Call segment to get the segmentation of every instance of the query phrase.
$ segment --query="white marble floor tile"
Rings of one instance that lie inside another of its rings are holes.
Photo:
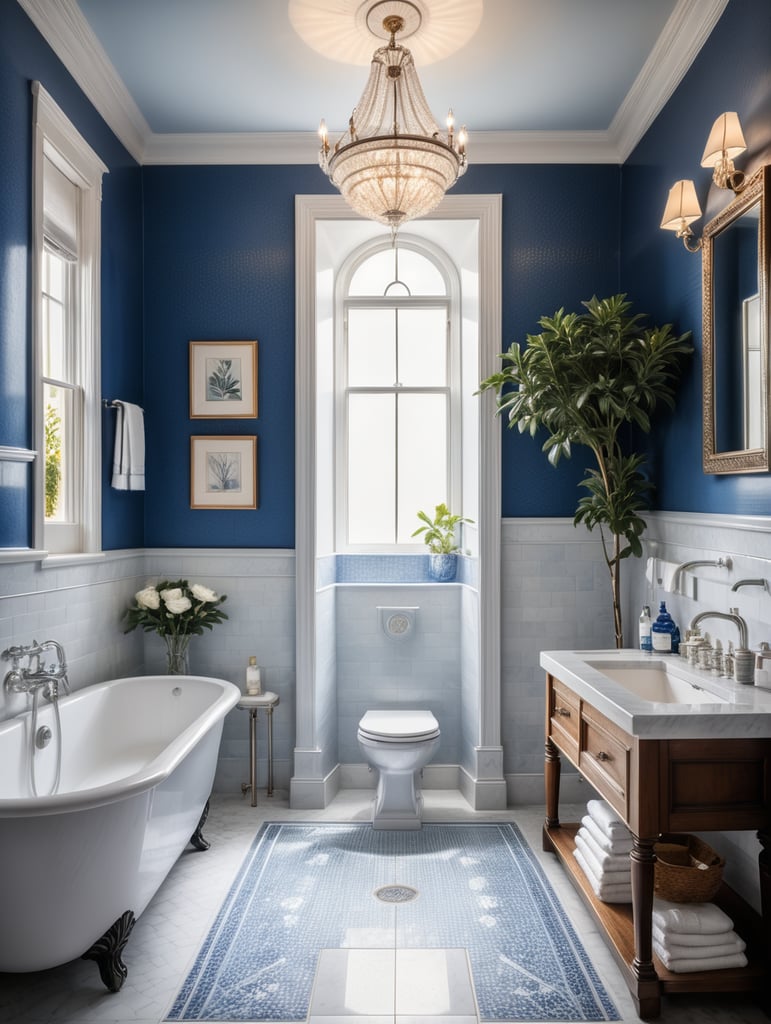
[[[477,1020],[477,1009],[467,952],[463,949],[396,949],[396,1014],[404,1016],[466,1016]]]
[[[323,949],[320,953],[310,1001],[309,1016],[369,1016],[392,1015],[395,1011],[395,948],[385,949]]]

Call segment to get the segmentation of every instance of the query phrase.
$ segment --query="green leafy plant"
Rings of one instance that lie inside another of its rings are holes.
[[[616,647],[623,647],[623,628],[620,598],[620,565],[625,557],[642,555],[641,537],[646,525],[640,514],[647,506],[652,485],[643,472],[645,455],[624,449],[621,430],[628,424],[648,434],[652,416],[660,402],[672,409],[682,358],[692,352],[689,333],[677,336],[670,325],[646,327],[644,314],[630,314],[631,304],[623,293],[603,299],[594,298],[583,303],[586,313],[567,313],[561,308],[551,317],[540,318],[541,334],[527,336],[527,346],[514,343],[502,357],[504,368],[481,383],[480,390],[494,389],[498,395],[498,413],[506,413],[510,426],[534,436],[541,427],[548,432],[542,447],[554,467],[562,456],[570,457],[573,444],[585,445],[592,451],[596,464],[579,484],[589,492],[579,499],[573,524],[583,523],[591,530],[598,526],[611,582]]]
[[[228,618],[220,606],[226,599],[226,595],[219,595],[209,588],[197,583],[190,585],[187,580],[169,581],[165,580],[155,585],[150,584],[135,594],[133,602],[125,614],[128,624],[125,634],[140,626],[146,632],[155,632],[162,636],[202,635],[205,628],[211,630],[213,626]]]
[[[464,522],[470,523],[474,521],[460,515],[452,514],[444,502],[435,507],[435,514],[432,519],[425,511],[418,511],[417,516],[424,523],[411,534],[412,538],[424,533],[423,540],[432,554],[447,554],[458,550],[458,546],[455,542],[455,532],[457,524]]]
[[[44,513],[46,519],[52,519],[56,513],[60,497],[62,473],[62,455],[61,418],[55,406],[47,403],[44,422],[45,464],[44,477]]]

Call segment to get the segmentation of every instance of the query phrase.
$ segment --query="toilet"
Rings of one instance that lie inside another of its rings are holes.
[[[368,710],[359,722],[358,741],[365,759],[379,774],[373,813],[373,828],[378,829],[394,829],[405,830],[421,828],[422,799],[418,782],[419,773],[435,754],[440,743],[440,730],[437,720],[429,710]]]

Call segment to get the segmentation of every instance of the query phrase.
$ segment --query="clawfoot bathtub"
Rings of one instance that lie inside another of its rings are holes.
[[[31,797],[29,759],[31,716],[27,712],[0,725],[0,972],[28,972],[54,967],[81,956],[96,960],[106,987],[117,992],[127,973],[120,956],[132,927],[191,838],[200,850],[208,845],[200,834],[215,771],[224,716],[238,702],[240,691],[228,681],[196,676],[144,676],[111,681],[81,689],[59,700],[62,744],[59,787],[55,795]],[[49,727],[53,735],[42,749],[34,748],[36,792],[49,793],[57,772],[57,726],[51,705],[40,708],[35,731]]]

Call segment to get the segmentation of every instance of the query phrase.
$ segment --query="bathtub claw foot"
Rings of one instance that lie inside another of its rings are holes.
[[[96,943],[80,958],[94,960],[97,964],[101,979],[110,992],[119,992],[127,976],[127,968],[122,959],[121,955],[136,921],[134,913],[129,910],[122,914]]]
[[[209,811],[209,801],[207,800],[195,831],[189,840],[191,844],[196,850],[203,851],[210,849],[210,842],[203,837],[202,832],[203,827],[207,819]]]

